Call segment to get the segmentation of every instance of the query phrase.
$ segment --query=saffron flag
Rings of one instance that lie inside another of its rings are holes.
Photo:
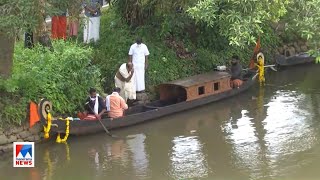
[[[38,105],[34,102],[31,101],[30,104],[30,110],[29,115],[30,113],[29,122],[29,126],[30,128],[34,126],[40,119],[38,112]]]
[[[250,61],[249,68],[249,69],[253,69],[255,66],[255,60],[256,56],[260,51],[261,45],[260,40],[260,36],[259,36],[257,41],[256,44],[255,48],[254,49],[254,53]]]

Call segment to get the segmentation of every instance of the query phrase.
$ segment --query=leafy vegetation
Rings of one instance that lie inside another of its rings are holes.
[[[20,42],[15,49],[13,74],[11,78],[5,81],[0,81],[0,91],[2,94],[0,102],[0,117],[3,123],[13,123],[20,124],[26,115],[26,109],[27,105],[30,100],[37,102],[42,98],[46,97],[52,101],[54,105],[54,111],[59,114],[74,113],[78,108],[82,106],[85,97],[89,88],[97,86],[100,90],[99,82],[100,73],[99,68],[91,64],[91,59],[93,51],[91,48],[83,47],[76,43],[60,41],[55,41],[53,44],[56,50],[52,52],[37,45],[34,49],[24,49]]]
[[[251,44],[255,42],[258,35],[263,34],[263,27],[271,21],[278,21],[280,17],[284,15],[287,11],[286,6],[289,2],[288,0],[280,0],[276,1],[262,0],[247,1],[235,0],[200,0],[197,5],[188,9],[188,13],[195,19],[198,21],[202,21],[206,23],[210,26],[214,26],[218,27],[220,35],[225,36],[229,41],[230,45],[233,45],[243,47]]]
[[[320,24],[320,3],[316,0],[280,0],[276,1],[258,0],[249,1],[233,0],[201,0],[197,1],[187,0],[164,1],[160,0],[112,0],[112,6],[102,13],[100,39],[97,44],[85,46],[72,42],[54,41],[55,52],[51,52],[38,46],[33,49],[24,49],[20,43],[15,47],[15,51],[12,77],[7,80],[0,80],[0,110],[0,117],[4,123],[20,123],[25,115],[25,108],[28,101],[46,97],[53,101],[56,113],[72,113],[81,105],[88,88],[92,86],[98,87],[103,86],[105,92],[110,92],[114,85],[114,75],[120,65],[127,61],[128,51],[130,46],[138,36],[142,37],[150,51],[150,65],[146,75],[147,90],[152,91],[156,84],[212,70],[217,65],[226,64],[232,55],[237,54],[245,65],[251,58],[255,40],[260,35],[263,50],[266,56],[267,63],[272,62],[274,51],[281,43],[283,37],[279,36],[278,24],[284,24],[286,37],[302,38],[308,40],[315,50],[319,47],[320,35],[318,31]],[[0,4],[0,12],[7,15],[0,19],[0,43],[6,41],[14,42],[14,38],[6,39],[6,33],[15,34],[30,29],[42,32],[44,13],[52,15],[69,7],[71,14],[79,18],[77,12],[82,0],[27,0],[16,0],[10,1],[6,0]],[[78,40],[83,39],[80,31]],[[11,56],[6,56],[6,60],[10,60]],[[317,50],[314,54],[319,55]]]
[[[307,39],[309,43],[314,49],[318,49],[320,44],[320,34],[318,30],[320,27],[320,1],[316,0],[293,0],[295,1],[291,1],[287,15],[281,20],[287,24],[287,31],[289,31],[291,35],[292,34],[298,33],[302,38]]]
[[[264,0],[245,1],[237,0],[200,0],[196,5],[188,9],[188,13],[198,22],[204,22],[209,26],[214,26],[218,28],[220,34],[228,39],[230,45],[243,47],[254,42],[258,35],[268,36],[268,33],[263,30],[272,26],[270,25],[279,22],[285,25],[285,33],[292,37],[307,39],[309,43],[315,50],[319,48],[320,33],[317,31],[320,27],[320,1],[316,0],[295,0],[291,1],[285,0],[272,1]]]

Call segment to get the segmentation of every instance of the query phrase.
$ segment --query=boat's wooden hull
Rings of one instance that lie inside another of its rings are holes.
[[[159,101],[152,102],[146,105],[147,106],[141,105],[135,106],[130,109],[124,117],[119,118],[111,120],[110,118],[103,119],[101,120],[108,129],[113,129],[130,126],[141,123],[168,115],[186,110],[193,108],[233,96],[238,94],[246,90],[252,86],[254,82],[256,76],[251,75],[248,80],[244,82],[242,86],[238,88],[232,89],[228,91],[213,95],[190,101],[186,101],[166,106],[160,107],[156,109],[150,106],[156,105]],[[99,121],[78,120],[76,121],[70,121],[70,134],[79,135],[90,134],[104,131],[104,130]],[[51,123],[58,125],[58,127],[52,126],[51,131],[57,133],[64,133],[66,128],[65,121],[55,120]],[[138,111],[140,113],[134,113]]]
[[[315,57],[310,56],[306,53],[302,53],[304,54],[301,54],[289,57],[286,57],[282,55],[278,55],[275,57],[276,63],[277,65],[282,66],[291,66],[303,64],[311,63],[315,62]]]

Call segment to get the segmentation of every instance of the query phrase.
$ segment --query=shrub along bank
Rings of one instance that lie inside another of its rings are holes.
[[[86,47],[73,42],[55,41],[53,43],[55,51],[52,52],[37,45],[34,49],[25,49],[21,42],[15,47],[13,72],[11,78],[5,81],[0,81],[0,91],[1,95],[0,102],[0,125],[17,124],[21,124],[26,119],[28,102],[31,100],[38,102],[40,98],[47,98],[53,102],[54,106],[54,111],[61,114],[74,113],[84,103],[84,99],[90,86],[100,88],[100,70],[96,66],[92,64],[92,48]]]

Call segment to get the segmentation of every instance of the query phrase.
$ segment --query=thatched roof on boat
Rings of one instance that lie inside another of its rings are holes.
[[[187,88],[192,86],[204,84],[210,82],[216,81],[221,79],[230,78],[231,76],[229,73],[225,72],[214,71],[212,72],[206,73],[193,76],[182,79],[177,80],[161,84],[160,86],[165,85],[173,85],[180,86],[184,88]]]

